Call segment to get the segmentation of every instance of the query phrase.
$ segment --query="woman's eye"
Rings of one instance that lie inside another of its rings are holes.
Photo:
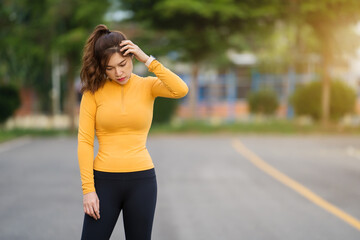
[[[121,65],[117,65],[123,67],[127,65],[125,64]],[[110,69],[105,69],[109,71],[113,69],[112,68]]]

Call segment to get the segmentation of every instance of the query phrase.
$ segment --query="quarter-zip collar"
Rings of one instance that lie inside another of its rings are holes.
[[[110,81],[114,86],[115,84],[116,88],[120,88],[121,108],[121,112],[122,114],[126,114],[125,102],[126,100],[126,94],[128,89],[133,82],[135,77],[135,74],[133,73],[132,72],[129,80],[128,80],[126,84],[120,84],[114,81],[117,81],[115,80]]]

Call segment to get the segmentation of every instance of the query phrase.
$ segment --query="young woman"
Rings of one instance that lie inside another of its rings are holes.
[[[119,216],[122,210],[125,234],[127,240],[150,240],[157,196],[157,185],[154,165],[146,147],[147,136],[152,122],[154,101],[156,97],[181,98],[185,96],[189,90],[185,82],[153,57],[146,54],[136,45],[126,38],[124,34],[118,31],[111,31],[103,24],[97,26],[88,39],[84,49],[81,72],[82,94],[79,117],[78,142],[78,158],[83,194],[84,219],[82,234],[82,238],[87,240],[94,239],[98,240],[109,239]],[[144,63],[156,76],[141,77],[133,73],[133,56],[139,61]],[[99,143],[99,150],[94,160],[94,141],[95,133]]]

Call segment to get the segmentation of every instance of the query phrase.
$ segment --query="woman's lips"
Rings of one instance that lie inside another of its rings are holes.
[[[121,78],[116,79],[119,81],[121,81],[125,80],[125,77]]]

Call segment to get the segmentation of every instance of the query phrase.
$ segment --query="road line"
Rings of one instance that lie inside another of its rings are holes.
[[[7,142],[0,143],[0,153],[2,153],[6,151],[10,150],[14,148],[22,146],[30,142],[31,141],[31,137],[25,136],[24,137],[20,137],[13,140],[5,141]]]
[[[343,211],[334,205],[325,200],[304,186],[289,177],[267,163],[246,147],[241,141],[237,139],[233,139],[232,144],[236,151],[250,161],[256,166],[280,182],[289,187],[309,200],[315,204],[336,216],[350,225],[360,231],[360,221],[354,217]]]

